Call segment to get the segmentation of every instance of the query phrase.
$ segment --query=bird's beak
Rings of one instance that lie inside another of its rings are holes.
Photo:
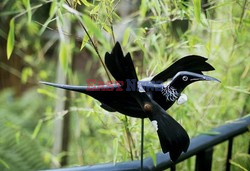
[[[79,92],[85,92],[86,90],[86,86],[75,86],[60,84],[53,83],[41,81],[39,83],[55,87],[63,89],[68,90]]]
[[[221,81],[213,77],[205,75],[203,75],[203,80],[208,81],[215,81],[220,83]]]
[[[190,80],[195,81],[212,81],[221,82],[221,81],[213,77],[205,75],[197,74],[197,77]]]

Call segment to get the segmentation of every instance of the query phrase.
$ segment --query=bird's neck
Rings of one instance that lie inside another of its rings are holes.
[[[180,80],[172,80],[169,85],[170,86],[176,89],[177,92],[180,93],[189,85],[183,83],[183,82],[178,81]]]
[[[177,91],[177,89],[169,84],[170,85],[164,86],[162,87],[161,92],[163,95],[164,96],[166,97],[166,100],[174,102],[175,101],[179,98],[180,94],[181,93]]]

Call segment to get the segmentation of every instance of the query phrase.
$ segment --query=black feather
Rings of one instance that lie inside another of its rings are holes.
[[[118,41],[113,49],[111,54],[107,53],[105,55],[105,63],[108,69],[114,78],[118,81],[126,81],[126,79],[134,79],[138,80],[131,56],[129,53],[124,57],[120,44],[119,45]]]
[[[200,74],[202,74],[202,71],[210,71],[215,69],[210,65],[210,64],[206,62],[207,58],[195,55],[189,55],[191,56],[186,56],[180,59],[174,63],[166,69],[160,73],[153,77],[151,81],[153,81],[159,83],[166,81],[171,78],[175,76],[178,72],[183,71],[188,71]]]
[[[158,125],[158,129],[157,131],[161,146],[164,153],[165,153],[169,152],[171,160],[176,161],[181,154],[182,152],[186,152],[188,148],[190,142],[189,137],[187,133],[183,127],[169,115],[167,114],[159,113],[155,115],[153,115],[151,119],[150,117],[151,122],[152,120],[156,120]]]

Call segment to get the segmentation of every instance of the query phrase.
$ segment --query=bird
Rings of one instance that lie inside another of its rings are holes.
[[[53,83],[41,81],[40,83],[59,88],[86,94],[92,97],[100,102],[102,108],[110,112],[118,112],[127,116],[138,118],[149,118],[156,129],[163,153],[168,153],[173,162],[177,161],[182,152],[186,152],[190,143],[190,139],[186,130],[166,111],[177,101],[182,97],[182,91],[189,85],[198,81],[215,81],[220,82],[219,80],[213,77],[205,75],[201,72],[215,70],[212,65],[206,62],[208,58],[196,55],[188,55],[176,61],[166,69],[148,80],[138,80],[136,72],[130,53],[124,54],[118,41],[110,53],[106,51],[105,58],[105,63],[107,68],[116,81],[114,83],[99,85],[76,86]],[[169,82],[165,84],[168,80]]]

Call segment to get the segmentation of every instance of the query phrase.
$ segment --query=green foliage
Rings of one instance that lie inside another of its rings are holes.
[[[86,78],[97,78],[104,81],[108,80],[107,74],[99,62],[113,46],[115,41],[121,41],[125,52],[131,52],[139,78],[155,75],[167,67],[174,61],[188,54],[204,55],[217,70],[208,74],[221,80],[221,84],[205,83],[196,83],[186,89],[184,93],[188,95],[188,102],[180,106],[175,105],[167,112],[183,125],[191,137],[201,134],[217,135],[217,131],[212,133],[209,129],[236,119],[250,113],[249,103],[250,99],[249,55],[250,29],[249,18],[250,14],[249,7],[250,3],[246,0],[240,1],[227,0],[211,1],[207,4],[202,4],[202,0],[184,1],[176,1],[144,0],[137,4],[127,4],[131,10],[124,19],[119,16],[125,8],[119,6],[122,1],[106,0],[89,1],[85,0],[63,1],[40,1],[26,0],[13,2],[5,0],[3,4],[4,8],[0,15],[1,20],[11,27],[6,31],[1,29],[0,36],[7,40],[6,52],[8,60],[11,55],[20,56],[24,63],[21,72],[5,65],[1,61],[0,67],[18,76],[23,84],[36,83],[41,80],[56,82],[57,78],[56,70],[57,65],[61,65],[67,76],[67,80],[70,84],[77,85],[86,84]],[[37,85],[37,91],[23,91],[20,97],[15,97],[11,91],[1,91],[0,96],[0,131],[1,135],[0,144],[0,170],[30,170],[48,168],[53,164],[60,168],[60,159],[66,154],[68,158],[68,166],[93,164],[107,162],[115,162],[139,159],[140,147],[140,120],[133,118],[126,118],[121,114],[108,112],[100,108],[98,102],[87,96],[71,93],[70,103],[68,109],[60,112],[65,116],[70,115],[70,138],[68,151],[53,155],[51,151],[55,137],[51,137],[53,130],[54,119],[58,117],[58,113],[54,112],[54,105],[57,100],[67,101],[66,97],[57,97],[55,88]],[[233,156],[231,163],[233,169],[249,169],[249,156],[247,152],[248,140],[245,135],[235,138]],[[155,154],[161,150],[157,135],[149,121],[145,120],[145,157],[152,156],[154,163],[157,163]],[[213,166],[216,170],[224,170],[227,143],[215,147]],[[192,158],[177,166],[177,170],[194,170],[195,159]],[[92,42],[93,42],[101,55],[99,59]]]
[[[9,59],[11,55],[14,48],[15,37],[14,26],[15,26],[14,23],[15,20],[13,18],[10,22],[10,27],[8,35],[7,46],[7,58]]]
[[[35,170],[49,167],[49,163],[45,161],[45,155],[46,151],[37,139],[33,139],[30,132],[33,128],[35,123],[30,122],[30,120],[37,120],[38,116],[33,115],[35,114],[45,106],[40,105],[41,99],[34,90],[28,92],[21,98],[15,100],[12,91],[6,90],[1,93],[0,97],[1,101],[0,106],[1,109],[0,114],[0,136],[1,134],[0,143],[0,171],[11,170],[21,170],[19,171]],[[32,106],[30,106],[30,101],[31,97],[33,100]]]

